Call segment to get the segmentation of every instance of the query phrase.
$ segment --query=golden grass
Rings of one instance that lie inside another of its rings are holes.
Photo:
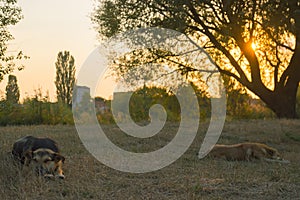
[[[196,153],[200,150],[201,140],[208,124],[202,123],[197,137],[191,147],[179,160],[167,167],[158,171],[144,174],[137,174],[125,173],[114,170],[102,164],[91,156],[85,149],[81,143],[74,127],[70,126],[34,126],[0,127],[0,160],[0,178],[1,182],[0,189],[1,199],[295,199],[299,198],[300,184],[300,141],[298,140],[300,132],[300,120],[254,120],[250,121],[236,121],[226,122],[222,135],[219,142],[227,144],[250,141],[265,143],[276,148],[282,153],[284,158],[290,160],[290,164],[259,162],[232,162],[209,159],[198,160]],[[37,176],[29,170],[23,169],[12,160],[9,153],[13,143],[16,139],[25,135],[44,136],[50,137],[57,141],[62,152],[66,159],[64,167],[66,180],[47,180]],[[104,129],[111,139],[120,146],[132,151],[145,152],[157,149],[166,144],[171,140],[177,129],[177,124],[167,124],[163,132],[149,140],[136,140],[122,134],[118,128],[112,125],[105,125]]]

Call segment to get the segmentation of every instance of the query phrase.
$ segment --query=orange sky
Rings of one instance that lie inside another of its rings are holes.
[[[22,98],[33,95],[36,89],[41,88],[45,96],[47,90],[53,102],[56,95],[54,82],[55,76],[55,62],[59,51],[68,50],[74,57],[76,66],[78,71],[80,67],[89,55],[96,47],[98,43],[97,39],[97,35],[90,20],[89,16],[93,9],[93,0],[50,0],[19,0],[19,4],[23,11],[24,19],[10,29],[16,40],[11,41],[10,48],[13,52],[21,50],[31,58],[21,63],[25,65],[24,71],[12,73],[17,76],[19,86]],[[5,95],[5,87],[8,79],[4,79],[0,84],[1,95]]]

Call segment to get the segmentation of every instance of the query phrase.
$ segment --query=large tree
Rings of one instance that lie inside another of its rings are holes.
[[[6,101],[13,104],[17,104],[19,102],[20,94],[19,88],[17,83],[17,79],[16,76],[12,75],[9,75],[8,79],[8,83],[6,87]]]
[[[12,62],[16,59],[20,59],[24,57],[26,58],[21,51],[14,55],[9,52],[8,51],[8,47],[9,41],[13,40],[14,39],[12,35],[9,31],[8,28],[12,25],[14,25],[19,22],[22,18],[21,12],[21,8],[17,6],[17,0],[0,0],[0,54],[0,81],[3,80],[4,75],[8,74],[12,72],[16,66],[15,62]],[[16,67],[20,70],[24,67],[21,65]]]
[[[135,28],[155,26],[177,30],[189,36],[195,41],[200,41],[199,45],[209,52],[220,72],[235,79],[263,100],[270,109],[280,118],[296,118],[296,95],[300,77],[300,0],[294,0],[171,0],[148,0],[144,1],[134,0],[127,1],[121,0],[99,0],[99,4],[91,17],[101,37],[110,37],[118,33]],[[195,71],[191,67],[184,68],[178,70]]]
[[[56,78],[55,83],[57,91],[57,97],[58,101],[60,101],[70,106],[72,105],[72,97],[73,89],[75,81],[75,61],[73,56],[67,51],[63,51],[65,52],[59,52],[57,58],[57,60],[55,64],[56,68]]]

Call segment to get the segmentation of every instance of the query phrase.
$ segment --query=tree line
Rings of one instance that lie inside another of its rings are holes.
[[[152,86],[146,87],[144,86],[136,89],[134,92],[119,92],[114,94],[114,98],[111,100],[107,100],[97,97],[93,100],[87,95],[81,103],[76,109],[79,109],[82,116],[76,116],[80,119],[84,120],[89,117],[90,109],[95,105],[96,115],[99,123],[108,124],[116,123],[116,121],[124,123],[130,118],[137,123],[149,123],[151,120],[149,113],[151,107],[156,104],[162,105],[166,111],[167,117],[167,121],[178,122],[181,120],[181,108],[176,95],[183,95],[184,88],[180,90],[182,94],[176,94],[163,87]],[[227,119],[257,119],[274,118],[275,116],[273,112],[265,106],[263,102],[258,99],[254,99],[246,93],[244,92],[242,88],[237,89],[230,86],[227,87]],[[194,90],[197,98],[200,111],[200,120],[203,121],[209,120],[211,115],[211,100],[202,89],[192,84]],[[129,107],[129,111],[130,115],[129,116],[123,103],[127,102],[128,96],[130,96]],[[97,101],[102,103],[102,107],[110,108],[104,111],[97,107]],[[196,116],[195,110],[191,108],[188,113],[190,117]],[[111,109],[112,101],[113,101],[114,109],[117,110],[114,117]],[[190,102],[187,98],[185,102]],[[87,106],[89,104],[92,106]]]
[[[17,0],[2,0],[0,6],[0,56],[0,81],[2,81],[5,75],[8,75],[8,83],[6,89],[5,97],[0,100],[0,125],[17,124],[55,124],[59,123],[68,124],[73,123],[72,113],[70,108],[71,104],[72,92],[75,81],[75,71],[74,58],[68,51],[60,52],[58,53],[57,60],[55,64],[56,68],[56,78],[55,83],[57,90],[57,102],[54,103],[50,101],[49,95],[43,96],[42,95],[41,89],[36,90],[33,97],[26,97],[21,104],[20,101],[20,93],[17,81],[17,77],[12,74],[14,70],[23,70],[25,66],[16,64],[16,60],[29,59],[28,55],[24,55],[22,51],[16,52],[12,52],[8,51],[8,45],[14,38],[8,28],[18,23],[23,17],[21,8],[17,4]]]
[[[56,63],[55,61],[56,71],[56,77],[55,82],[57,94],[57,102],[51,102],[48,94],[43,96],[42,89],[35,90],[35,93],[33,97],[26,97],[21,104],[20,99],[20,91],[17,82],[17,77],[11,74],[8,77],[8,82],[6,88],[5,98],[0,100],[0,125],[18,125],[25,124],[23,125],[42,124],[73,124],[73,116],[71,111],[72,103],[72,95],[75,82],[75,59],[68,51],[58,52]]]
[[[25,98],[21,104],[18,100],[19,92],[16,78],[11,74],[6,89],[6,99],[0,100],[0,125],[13,125],[56,124],[73,124],[73,114],[69,105],[65,102],[60,101],[54,102],[50,102],[49,94],[43,95],[41,89],[36,90],[34,96]],[[152,86],[139,88],[133,92],[129,104],[130,112],[130,116],[126,116],[121,108],[116,108],[120,111],[117,116],[118,121],[125,121],[128,117],[132,118],[135,122],[149,122],[149,111],[151,107],[156,104],[162,105],[165,109],[167,113],[167,121],[180,122],[180,105],[174,93],[169,91],[165,88]],[[232,83],[227,84],[227,119],[252,119],[273,118],[274,114],[260,101],[251,97],[241,88],[236,89]],[[111,124],[116,123],[111,111],[111,101],[119,101],[121,106],[127,94],[126,92],[111,100],[107,100],[99,97],[91,98],[88,94],[84,98],[77,109],[81,109],[81,115],[88,116],[87,111],[92,106],[96,106],[96,116],[99,122],[105,124]],[[197,97],[200,110],[200,120],[206,120],[210,118],[211,106],[210,99],[202,89],[192,84]],[[97,102],[102,102],[101,106],[107,108],[103,110],[97,106]],[[193,115],[194,110],[191,110],[189,115]],[[118,106],[119,103],[114,104]]]

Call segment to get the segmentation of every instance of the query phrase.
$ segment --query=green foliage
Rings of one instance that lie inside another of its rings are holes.
[[[250,96],[242,85],[238,84],[231,78],[227,76],[223,76],[224,83],[226,90],[227,109],[226,113],[229,118],[238,119],[252,119],[271,118],[275,117],[271,110],[266,107],[262,102],[261,100],[253,98]]]
[[[120,118],[119,121],[126,121],[126,119],[130,117],[136,122],[145,122],[150,121],[149,114],[150,109],[153,105],[158,104],[164,107],[167,115],[167,121],[181,121],[181,108],[178,101],[177,96],[173,93],[168,91],[164,88],[156,87],[147,87],[143,87],[138,89],[131,95],[129,105],[129,111],[131,116],[127,116],[123,113],[127,113],[122,106],[124,101],[126,100],[131,93],[123,93],[118,95],[117,99],[112,100],[117,101],[121,103],[114,103],[115,107],[114,109],[118,110],[117,118]],[[210,100],[195,86],[193,86],[195,90],[198,99],[198,103],[200,108],[200,118],[205,120],[206,118],[210,116]],[[186,104],[188,110],[189,109],[190,99],[187,99],[189,95],[185,95],[185,91],[183,87],[177,95],[181,95],[185,97],[183,104]],[[191,118],[195,115],[195,109],[190,109],[188,113]],[[110,112],[107,116],[111,116]]]
[[[226,89],[227,111],[227,115],[237,118],[241,118],[245,117],[250,110],[250,107],[249,103],[251,99],[249,95],[247,94],[245,89],[241,85],[237,84],[236,83],[233,79],[227,76],[223,76],[224,84]]]
[[[98,120],[100,124],[115,124],[115,121],[113,116],[111,112],[108,112],[104,113],[99,113],[96,115],[97,119]]]
[[[17,80],[16,76],[12,75],[9,75],[8,79],[8,83],[6,87],[6,101],[7,101],[13,104],[18,104],[20,95],[19,86],[18,88]]]
[[[150,122],[149,111],[152,106],[156,104],[159,104],[163,106],[167,113],[167,121],[175,121],[177,122],[181,120],[181,115],[180,106],[177,97],[172,93],[163,88],[153,87],[143,87],[136,90],[133,94],[129,93],[119,93],[117,100],[120,103],[114,103],[114,109],[118,111],[117,115],[118,121],[125,122],[131,117],[136,122]],[[258,119],[275,118],[274,113],[268,108],[258,99],[254,99],[249,96],[242,87],[233,88],[233,82],[227,85],[231,86],[227,88],[227,119]],[[197,97],[200,113],[200,120],[204,121],[210,118],[211,114],[211,102],[206,93],[193,84],[192,86]],[[98,112],[97,115],[98,121],[102,124],[111,124],[116,123],[110,110],[102,113]],[[123,103],[128,96],[131,95],[129,104],[129,108],[130,116],[125,115],[126,111],[124,110]],[[189,114],[191,117],[195,116],[195,109],[190,109]],[[183,89],[176,95],[182,95],[186,97],[190,96],[185,94]],[[190,100],[188,98],[183,100],[183,104],[189,105]],[[110,107],[110,101],[107,101],[105,106]],[[116,99],[112,100],[116,102]]]
[[[61,102],[51,103],[48,95],[43,96],[40,89],[35,91],[35,95],[24,99],[22,104],[15,104],[3,99],[0,102],[0,126],[11,125],[28,125],[47,124],[51,125],[62,124],[73,124],[73,113],[69,106]],[[120,112],[117,117],[121,118],[126,121],[126,117],[130,117],[136,122],[149,122],[149,109],[155,104],[159,104],[163,106],[167,113],[167,121],[172,121],[176,122],[180,121],[180,106],[176,96],[172,93],[163,88],[151,87],[144,87],[137,90],[132,94],[129,107],[131,116],[125,116],[122,112],[122,108],[119,108]],[[231,88],[227,94],[227,117],[230,119],[248,119],[269,118],[274,117],[269,109],[257,100],[254,100],[245,93],[240,93],[242,89],[235,89]],[[194,85],[192,85],[197,97],[200,110],[200,120],[204,121],[210,117],[211,107],[210,100],[203,91],[202,91]],[[94,114],[92,106],[95,105],[89,95],[85,95],[82,102],[76,108],[78,112],[74,113],[80,113],[79,119],[87,120],[93,114]],[[115,121],[110,109],[112,101],[104,100],[104,106],[108,108],[108,109],[102,112],[96,109],[96,117],[101,124],[114,124]],[[190,116],[194,115],[195,110],[190,110]],[[182,90],[180,95],[189,96],[184,94],[184,90]],[[190,99],[185,99],[186,103],[188,103]],[[122,97],[118,100],[122,102]]]
[[[75,61],[73,56],[67,51],[63,51],[65,52],[59,52],[57,58],[57,60],[55,64],[56,68],[56,78],[55,83],[57,91],[57,97],[58,101],[62,101],[61,102],[70,106],[72,105],[72,97],[73,89],[75,82]]]
[[[60,102],[54,103],[49,102],[49,98],[46,96],[43,98],[39,89],[33,97],[29,97],[25,98],[22,104],[12,104],[11,102],[4,100],[0,101],[0,125],[4,126],[7,125],[28,125],[47,124],[51,125],[60,124],[73,124],[73,117],[72,112],[69,106]]]
[[[92,21],[93,21],[98,24],[102,24],[101,25],[102,28],[100,28],[97,30],[99,34],[109,37],[113,36],[118,30],[119,28],[120,20],[118,17],[120,13],[115,11],[119,10],[117,8],[116,10],[116,5],[109,1],[105,1],[107,2],[104,2],[104,8],[103,12],[99,13],[95,13],[92,17]]]
[[[17,59],[28,58],[28,57],[23,55],[22,51],[18,52],[17,55],[9,55],[9,54],[7,50],[8,42],[14,39],[12,35],[9,31],[9,27],[16,24],[22,19],[21,8],[17,6],[17,0],[1,0],[0,3],[0,11],[1,9],[0,16],[0,81],[2,81],[4,76],[4,75],[8,74],[12,72],[16,66],[17,65],[13,62]],[[24,68],[21,64],[18,68],[20,70]]]
[[[131,116],[134,121],[146,121],[150,120],[149,117],[149,111],[152,106],[156,104],[160,104],[161,105],[166,109],[168,117],[167,120],[171,121],[178,120],[180,109],[178,102],[174,101],[174,99],[165,89],[154,87],[146,88],[148,87],[144,87],[134,92],[131,98],[130,103],[130,112]],[[168,102],[172,100],[172,103]]]

